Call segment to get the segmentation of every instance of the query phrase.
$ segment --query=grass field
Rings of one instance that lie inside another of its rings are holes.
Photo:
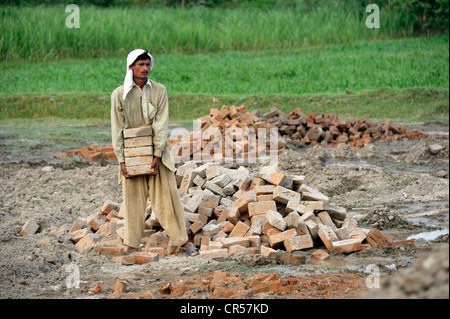
[[[298,106],[307,111],[335,112],[344,117],[369,116],[374,119],[394,118],[408,122],[428,120],[445,120],[448,116],[449,56],[447,36],[432,38],[416,38],[391,41],[360,42],[353,44],[315,47],[303,49],[270,50],[254,52],[227,52],[191,55],[172,54],[155,56],[156,63],[151,78],[166,85],[169,93],[171,109],[170,117],[172,121],[188,121],[208,113],[209,107],[219,107],[223,104],[246,104],[248,108],[266,110],[274,105],[287,112]],[[100,58],[96,59],[71,59],[37,62],[28,61],[0,63],[3,84],[0,89],[0,118],[33,117],[101,118],[107,120],[109,116],[109,97],[112,91],[123,82],[125,58]],[[356,95],[345,95],[347,89],[353,91]]]
[[[343,44],[363,40],[387,39],[409,37],[413,35],[413,19],[401,12],[381,10],[380,29],[370,29],[366,27],[365,20],[368,15],[362,2],[357,6],[342,1],[330,6],[321,6],[308,10],[275,10],[235,9],[230,10],[197,8],[182,10],[173,8],[149,9],[143,10],[136,8],[99,8],[87,6],[80,6],[80,29],[67,28],[65,22],[68,15],[64,6],[39,7],[0,7],[0,25],[1,35],[0,58],[4,60],[28,59],[33,60],[61,58],[83,58],[109,56],[121,56],[135,48],[137,43],[157,54],[181,53],[185,54],[239,50],[263,50],[277,48],[298,48],[316,45]]]

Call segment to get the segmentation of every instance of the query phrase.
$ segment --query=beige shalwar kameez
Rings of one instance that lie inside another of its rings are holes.
[[[111,116],[112,142],[119,163],[124,162],[124,145],[122,131],[129,128],[135,128],[151,124],[153,133],[154,156],[160,157],[158,172],[155,176],[145,175],[126,178],[121,174],[119,165],[119,182],[122,184],[125,226],[124,231],[124,244],[130,247],[138,248],[145,228],[145,211],[148,197],[150,198],[151,206],[159,222],[174,245],[180,246],[186,243],[188,239],[185,223],[183,206],[178,193],[174,174],[175,166],[167,143],[168,121],[168,101],[166,89],[163,85],[149,79],[142,89],[134,83],[125,100],[123,99],[124,85],[119,87],[111,94]]]

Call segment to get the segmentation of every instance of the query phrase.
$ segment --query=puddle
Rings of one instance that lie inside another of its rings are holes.
[[[445,229],[432,231],[428,232],[424,232],[407,237],[408,240],[413,239],[415,240],[420,239],[424,239],[430,241],[435,239],[442,235],[450,234],[449,233],[449,229],[447,228]]]

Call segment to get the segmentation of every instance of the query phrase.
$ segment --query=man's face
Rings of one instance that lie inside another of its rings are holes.
[[[134,77],[142,80],[146,80],[150,71],[150,59],[146,59],[148,60],[141,60],[134,63],[134,65],[132,65],[131,64],[130,69],[133,70],[133,75]]]

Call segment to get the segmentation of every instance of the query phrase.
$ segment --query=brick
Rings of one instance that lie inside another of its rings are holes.
[[[108,257],[120,256],[124,254],[124,247],[97,247],[96,249],[95,247],[95,252],[97,252],[99,254],[104,255]]]
[[[198,214],[205,215],[203,216],[211,217],[213,213],[214,209],[212,208],[204,207],[200,206],[198,209]]]
[[[99,212],[99,213],[92,214],[88,216],[86,220],[89,226],[95,231],[97,231],[101,225],[102,225],[107,221],[106,216]]]
[[[367,238],[369,238],[373,240],[378,246],[385,247],[389,246],[389,244],[380,231],[376,228],[372,228],[367,234]]]
[[[244,192],[240,198],[236,201],[233,204],[233,206],[238,208],[239,212],[242,213],[248,210],[248,204],[252,202],[256,202],[257,201],[256,194],[251,190],[247,192]]]
[[[294,236],[285,240],[283,243],[287,251],[290,252],[297,250],[301,250],[305,249],[312,248],[314,245],[312,237],[308,234],[303,235],[299,236]]]
[[[302,214],[299,219],[299,222],[305,222],[307,220],[311,220],[315,222],[316,218],[315,214],[313,213],[315,212],[309,212]]]
[[[257,195],[262,195],[273,194],[275,187],[274,185],[257,185],[252,189],[255,193]]]
[[[29,219],[24,225],[19,233],[22,236],[28,235],[32,235],[36,233],[39,228],[39,226],[33,219]]]
[[[234,224],[228,221],[222,225],[220,226],[222,227],[220,227],[223,232],[228,233],[232,231],[235,226]]]
[[[290,201],[296,203],[300,203],[301,197],[300,193],[294,191],[281,186],[276,186],[273,193],[273,199],[278,202],[285,204],[286,204]]]
[[[276,248],[277,247],[284,241],[288,239],[297,235],[297,233],[295,229],[289,229],[289,230],[276,234],[269,236],[269,243],[272,248]]]
[[[247,233],[250,228],[249,226],[241,221],[239,221],[235,226],[234,228],[228,237],[242,237]]]
[[[129,158],[145,156],[148,157],[152,157],[153,155],[153,146],[143,146],[139,147],[136,147],[124,148],[124,152],[125,160],[129,159]],[[110,152],[105,153],[106,154]]]
[[[125,164],[127,168],[131,168],[134,166],[148,166],[152,164],[153,160],[153,156],[151,155],[149,156],[141,156],[129,157],[125,157]]]
[[[338,230],[337,229],[336,225],[334,223],[331,219],[331,218],[326,211],[323,211],[319,213],[318,212],[317,217],[321,220],[323,224],[329,227],[334,231]]]
[[[240,245],[233,245],[228,248],[228,253],[231,254],[241,253],[248,254],[255,254],[255,247],[244,247]]]
[[[269,223],[274,227],[282,231],[287,227],[286,221],[285,221],[280,213],[274,210],[269,210],[265,215]]]
[[[204,224],[202,221],[198,220],[194,222],[190,227],[191,232],[194,234],[198,233],[203,228]]]
[[[94,235],[93,233],[89,233],[85,236],[80,240],[79,240],[75,246],[76,250],[80,253],[83,254],[90,250],[93,246],[95,242]]]
[[[318,235],[322,241],[329,252],[333,252],[333,247],[332,242],[334,241],[338,241],[339,239],[331,228],[325,225],[319,225]]]
[[[90,228],[84,228],[75,231],[71,233],[71,241],[75,244],[77,243],[84,237],[89,233],[93,233],[92,232]]]
[[[298,213],[296,211],[292,211],[294,212],[289,213],[284,219],[286,223],[287,228],[295,228],[298,226],[300,217]]]
[[[106,200],[100,209],[101,213],[105,214],[105,215],[109,214],[112,210],[114,210],[118,212],[120,210],[121,204],[111,200]]]
[[[195,191],[191,198],[185,203],[184,207],[185,211],[192,212],[190,213],[195,213],[200,205],[202,201],[204,196],[204,192],[200,189],[196,190],[198,191]]]
[[[209,163],[209,164],[206,169],[206,179],[210,180],[218,176],[220,176],[220,165],[216,163]]]
[[[270,257],[272,256],[277,255],[277,251],[269,247],[263,246],[261,246],[261,255],[262,255],[266,257]]]
[[[329,202],[329,197],[314,189],[310,187],[305,184],[303,184],[298,188],[298,192],[302,194],[302,199],[307,200],[316,201],[320,201]]]
[[[211,192],[204,191],[204,195],[202,200],[199,206],[213,209],[217,207],[219,204],[222,196],[216,195]]]
[[[155,262],[159,260],[159,255],[155,253],[143,252],[136,252],[129,255],[113,257],[112,260],[124,264],[128,265],[133,264],[144,264],[152,262]]]
[[[250,236],[255,235],[261,235],[264,224],[267,223],[267,219],[262,215],[257,215],[252,218],[252,222],[250,228],[248,232]],[[263,218],[254,218],[258,216]]]
[[[101,225],[97,231],[98,234],[102,234],[106,236],[109,236],[111,233],[110,223],[108,221]]]
[[[328,210],[330,206],[329,202],[327,201],[302,201],[299,203],[310,208],[314,210]]]
[[[327,210],[330,217],[341,221],[344,221],[346,217],[346,210],[345,208],[333,205],[329,205],[329,208],[325,209]]]
[[[327,259],[330,255],[328,253],[321,249],[319,249],[317,250],[311,254],[311,258],[317,259],[319,260],[323,260]]]
[[[358,239],[345,239],[347,240],[335,241],[332,244],[333,248],[333,252],[338,253],[348,253],[362,250],[362,245],[360,240]]]
[[[251,217],[257,215],[262,215],[267,213],[267,211],[271,210],[275,211],[277,210],[275,201],[271,200],[273,201],[257,202],[252,202],[248,204],[248,208],[249,216]]]
[[[123,132],[123,138],[125,139],[139,137],[152,136],[152,127],[150,126],[141,126],[143,127],[124,129]]]
[[[198,186],[199,187],[203,187],[203,186],[205,182],[205,180],[201,178],[201,177],[197,175],[198,176],[195,176],[193,180],[193,184]]]
[[[217,234],[220,230],[220,225],[214,224],[208,224],[204,226],[203,226],[202,230],[203,234],[203,236],[211,237]]]
[[[219,249],[212,249],[205,251],[200,251],[200,255],[198,256],[212,258],[223,257],[227,257],[228,255],[228,248],[223,248]]]
[[[268,194],[266,195],[257,195],[257,201],[260,202],[267,201],[271,201],[273,200],[273,196],[272,194]]]
[[[89,154],[88,157],[87,156],[89,162],[96,162],[102,160],[103,156],[103,153],[101,152],[93,152]]]
[[[113,294],[127,293],[126,292],[126,290],[127,286],[125,282],[120,280],[116,280],[114,287]]]
[[[204,185],[203,187],[211,191],[216,194],[221,196],[224,197],[226,196],[222,188],[211,182],[212,181],[207,180]]]
[[[235,237],[231,238],[224,238],[219,241],[223,244],[224,249],[225,248],[227,248],[233,245],[240,245],[244,247],[249,247],[249,244],[250,242],[248,237]]]
[[[296,202],[294,201],[288,201],[286,207],[286,212],[289,213],[295,211],[302,215],[307,214],[312,214],[314,213],[314,209],[312,208]]]
[[[179,189],[182,194],[187,193],[190,188],[193,187],[193,181],[194,177],[192,171],[187,171],[184,175],[181,181],[180,187]]]
[[[239,207],[230,207],[227,212],[227,219],[232,223],[236,225],[240,218],[240,212],[238,208]]]
[[[279,172],[274,166],[264,166],[261,170],[259,176],[260,177],[269,183],[274,185],[278,185],[284,181],[286,177],[283,173]]]
[[[317,223],[310,219],[307,220],[303,222],[307,227],[313,239],[319,238],[318,237],[318,232],[319,228]]]
[[[359,228],[357,228],[351,232],[347,237],[346,239],[356,239],[360,241],[361,242],[367,237],[365,232],[364,232]]]
[[[150,235],[146,241],[146,247],[160,247],[167,248],[167,247],[169,243],[169,238],[161,232],[158,232],[154,234]]]
[[[228,183],[223,189],[223,193],[227,196],[234,195],[232,194],[236,193],[237,189],[233,182]]]
[[[211,182],[222,188],[223,188],[229,184],[232,181],[228,174],[222,174],[212,179]]]
[[[153,145],[153,141],[151,136],[147,136],[143,137],[136,137],[125,139],[124,140],[124,147],[127,148],[132,148],[145,146],[149,146]]]
[[[81,217],[78,217],[72,225],[72,226],[69,231],[69,233],[71,233],[75,231],[79,230],[87,226],[88,225],[86,219]]]
[[[261,243],[261,239],[260,236],[256,235],[252,235],[254,236],[248,236],[249,242],[249,246],[252,247],[260,247]]]

